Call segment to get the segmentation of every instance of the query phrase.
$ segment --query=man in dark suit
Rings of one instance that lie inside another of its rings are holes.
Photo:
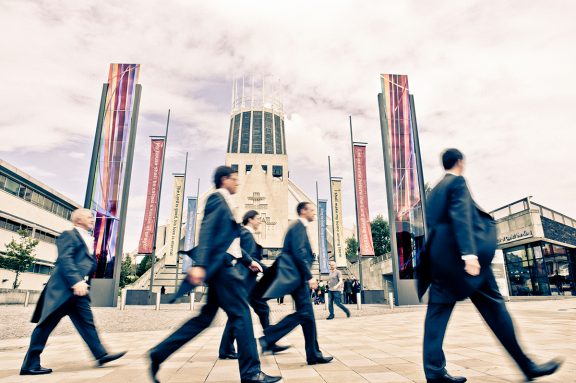
[[[207,302],[202,308],[201,313],[187,322],[162,342],[149,351],[151,374],[154,382],[158,382],[156,376],[161,364],[174,352],[209,326],[213,320],[219,308],[225,310],[238,343],[238,355],[241,383],[255,383],[259,382],[270,383],[277,382],[281,377],[268,376],[261,370],[244,283],[235,266],[242,257],[240,242],[240,228],[233,215],[232,209],[231,195],[235,194],[238,186],[237,172],[228,166],[221,166],[216,169],[214,176],[216,191],[208,197],[200,229],[198,245],[195,250],[195,265],[188,270],[188,278],[193,285],[200,285],[205,281],[209,286]],[[260,266],[253,265],[256,270]]]
[[[269,316],[270,310],[266,300],[257,294],[252,293],[257,282],[257,270],[255,271],[249,267],[254,260],[263,268],[259,271],[266,272],[267,268],[261,263],[263,250],[261,246],[255,240],[254,235],[258,230],[261,224],[260,216],[256,210],[250,210],[244,215],[240,232],[240,243],[243,255],[242,262],[246,267],[239,268],[239,272],[244,280],[246,290],[249,295],[249,303],[257,315],[261,324],[263,329],[267,328],[270,324]],[[231,321],[228,321],[222,336],[219,351],[219,359],[237,359],[237,354],[234,348],[234,343],[235,337],[232,331]],[[276,353],[289,347],[283,346],[277,346]]]
[[[297,205],[298,220],[290,226],[285,237],[282,253],[273,266],[275,276],[263,298],[275,298],[290,294],[296,305],[296,312],[289,315],[276,324],[264,329],[264,336],[259,339],[263,352],[275,352],[276,342],[293,330],[296,326],[301,325],[303,330],[305,341],[306,358],[309,365],[328,363],[334,358],[323,356],[317,342],[317,334],[313,308],[310,295],[310,288],[314,289],[318,288],[318,282],[313,278],[310,270],[314,259],[307,232],[307,227],[315,218],[316,212],[314,206],[308,202],[302,202]]]
[[[424,346],[424,368],[427,382],[465,382],[467,378],[450,376],[446,370],[446,361],[442,348],[443,340],[450,315],[457,301],[470,298],[492,331],[529,380],[551,374],[557,370],[561,362],[554,360],[538,366],[524,354],[516,338],[512,321],[499,291],[490,266],[496,249],[496,233],[495,224],[491,216],[479,208],[473,200],[463,177],[464,165],[464,156],[456,149],[448,149],[441,156],[446,175],[431,191],[427,200],[427,221],[429,232],[427,250],[421,261],[424,270],[419,270],[418,291],[421,299],[429,283],[429,299],[425,323]]]
[[[96,359],[99,366],[122,357],[126,353],[108,354],[102,345],[95,327],[90,305],[88,278],[96,269],[96,260],[93,255],[94,245],[93,238],[89,232],[94,226],[94,217],[89,209],[77,209],[72,213],[71,218],[75,228],[62,233],[57,239],[58,257],[52,274],[40,296],[31,321],[37,324],[32,334],[29,348],[22,365],[19,375],[38,375],[51,373],[52,369],[41,367],[40,357],[50,334],[64,316],[68,316]]]

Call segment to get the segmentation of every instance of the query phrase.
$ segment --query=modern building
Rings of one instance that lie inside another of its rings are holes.
[[[510,295],[517,296],[576,295],[576,220],[532,201],[530,196],[490,212],[497,224],[498,244],[503,251],[509,287]]]
[[[72,211],[80,207],[80,205],[10,164],[0,159],[0,257],[4,254],[8,243],[14,238],[18,237],[17,230],[27,230],[33,238],[39,239],[39,243],[35,250],[36,260],[29,270],[21,275],[20,289],[35,290],[41,290],[48,279],[57,257],[56,239],[61,232],[72,228],[70,217]],[[0,288],[12,288],[15,275],[13,271],[0,268]]]

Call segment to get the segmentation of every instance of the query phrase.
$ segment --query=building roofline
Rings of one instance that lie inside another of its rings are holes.
[[[29,183],[33,186],[39,189],[39,191],[50,195],[76,208],[82,207],[80,204],[65,196],[59,192],[14,166],[5,161],[0,158],[0,168],[4,168],[10,173],[19,178]]]

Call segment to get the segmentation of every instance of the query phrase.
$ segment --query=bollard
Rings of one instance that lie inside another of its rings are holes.
[[[126,289],[122,289],[121,292],[121,298],[120,309],[121,311],[125,310],[126,302],[126,296],[127,294]]]
[[[26,293],[24,305],[24,307],[28,307],[29,304],[30,292],[31,291],[27,290]]]
[[[388,300],[391,311],[392,310],[394,309],[394,296],[392,292],[389,292],[388,296]]]
[[[325,300],[324,308],[323,308],[325,312],[327,310],[329,303],[330,296],[328,293],[326,294],[325,295],[324,301]]]
[[[156,305],[155,310],[158,311],[160,310],[160,301],[161,295],[160,293],[156,293]]]
[[[194,287],[190,293],[190,311],[194,312],[195,298],[195,289]]]
[[[357,294],[356,292],[357,307],[358,310],[361,310],[361,292],[358,292]]]

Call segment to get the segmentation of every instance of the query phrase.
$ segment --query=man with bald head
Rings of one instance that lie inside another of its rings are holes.
[[[73,229],[62,233],[57,239],[58,257],[53,271],[38,301],[31,321],[38,324],[32,334],[29,348],[20,371],[20,375],[39,375],[52,373],[51,369],[42,367],[40,363],[40,356],[50,334],[64,316],[69,316],[73,324],[91,351],[99,366],[122,357],[126,353],[109,354],[102,345],[95,327],[91,310],[89,292],[89,276],[96,270],[96,260],[93,254],[94,248],[94,240],[89,231],[93,229],[94,219],[91,211],[87,209],[77,209],[72,214],[71,219],[74,225]]]

